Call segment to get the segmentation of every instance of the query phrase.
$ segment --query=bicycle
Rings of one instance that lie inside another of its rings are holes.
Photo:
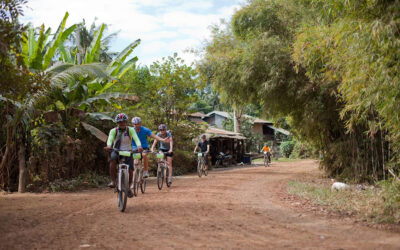
[[[134,167],[133,178],[132,187],[134,195],[136,197],[139,192],[139,186],[142,193],[143,194],[145,193],[146,185],[146,178],[143,178],[143,172],[144,170],[142,162],[143,156],[142,158],[142,153],[137,153],[133,154],[134,163]],[[146,153],[148,153],[147,150]]]
[[[168,187],[172,186],[171,185],[171,183],[169,183],[167,179],[169,175],[169,171],[168,162],[166,159],[166,157],[167,157],[165,152],[158,152],[160,153],[155,153],[158,160],[157,167],[157,183],[159,190],[161,190],[163,186],[164,178],[167,186]]]
[[[115,183],[116,183],[115,187],[115,191],[117,194],[118,206],[121,212],[124,212],[126,208],[128,194],[129,188],[129,164],[125,163],[128,162],[130,157],[132,153],[132,151],[122,151],[117,149],[113,149],[110,151],[116,151],[119,155],[118,159],[117,172],[117,177]]]
[[[208,175],[208,167],[206,163],[205,162],[205,157],[208,155],[204,153],[197,153],[198,159],[197,172],[199,177],[201,177],[204,172],[205,177],[206,176]]]
[[[269,152],[264,152],[264,165],[265,167],[269,167],[270,165],[270,161],[269,159],[270,155],[269,157]]]

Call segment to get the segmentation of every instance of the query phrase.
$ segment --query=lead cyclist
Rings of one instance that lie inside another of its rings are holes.
[[[110,130],[107,142],[107,147],[104,148],[108,151],[110,151],[113,149],[124,151],[132,151],[132,140],[135,140],[139,152],[142,152],[143,150],[141,143],[134,129],[134,128],[127,126],[128,117],[125,113],[120,113],[115,117],[115,121],[118,126]],[[116,174],[117,170],[117,162],[119,158],[118,152],[112,150],[109,169],[110,173],[111,181],[107,186],[111,188],[115,187]],[[128,164],[129,164],[129,187],[131,186],[133,177],[133,159],[131,154]],[[128,189],[128,197],[133,197],[132,189]]]

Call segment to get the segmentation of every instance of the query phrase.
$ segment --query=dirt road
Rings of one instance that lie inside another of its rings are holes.
[[[159,191],[154,180],[149,183],[146,194],[128,200],[127,210],[124,214],[118,211],[116,196],[110,189],[84,191],[77,193],[37,194],[13,194],[0,196],[0,249],[134,249],[139,248],[178,249],[207,248],[230,249],[234,248],[259,249],[287,248],[291,249],[316,248],[323,249],[400,249],[400,233],[370,228],[349,220],[319,215],[292,207],[280,198],[285,194],[287,181],[318,173],[316,162],[307,160],[288,163],[275,163],[269,168],[260,167],[242,168],[225,171],[213,171],[206,177],[200,178],[194,175],[175,178],[171,188]]]

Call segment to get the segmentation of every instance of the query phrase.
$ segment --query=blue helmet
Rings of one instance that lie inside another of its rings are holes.
[[[160,124],[158,127],[159,130],[166,130],[166,128],[167,128],[165,124]]]

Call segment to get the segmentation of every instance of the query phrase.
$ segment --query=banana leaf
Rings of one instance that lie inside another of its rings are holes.
[[[46,38],[44,32],[44,25],[42,25],[40,31],[39,37],[37,42],[35,46],[35,51],[34,51],[32,56],[29,61],[29,67],[33,69],[40,70],[42,69],[42,65],[43,57],[42,51],[44,46],[45,38]]]
[[[121,79],[125,73],[135,66],[136,62],[138,61],[138,57],[135,56],[135,57],[131,59],[127,62],[122,65],[119,70],[118,75],[118,79]]]
[[[104,29],[105,29],[105,24],[102,24],[100,28],[95,32],[94,37],[91,43],[86,52],[85,59],[85,63],[91,63],[98,60],[98,58],[96,58],[97,53],[100,47],[102,37]]]
[[[137,96],[130,94],[121,93],[117,92],[110,92],[112,93],[107,93],[101,94],[97,96],[90,98],[87,99],[83,101],[78,104],[79,106],[84,104],[88,105],[96,101],[103,100],[109,103],[113,99],[129,100],[132,101],[139,102],[139,98]]]
[[[93,135],[100,140],[105,143],[107,142],[108,136],[100,130],[93,126],[84,122],[81,122],[82,126]]]
[[[53,37],[52,41],[51,41],[47,50],[44,56],[43,70],[44,69],[46,69],[50,64],[56,51],[59,46],[60,41],[65,27],[66,21],[70,13],[66,12],[64,17],[59,26],[56,32]]]
[[[119,70],[119,69],[126,59],[140,43],[141,41],[142,40],[138,39],[137,40],[126,47],[122,52],[118,54],[114,60],[110,63],[107,69],[110,75],[115,76],[118,74]]]

